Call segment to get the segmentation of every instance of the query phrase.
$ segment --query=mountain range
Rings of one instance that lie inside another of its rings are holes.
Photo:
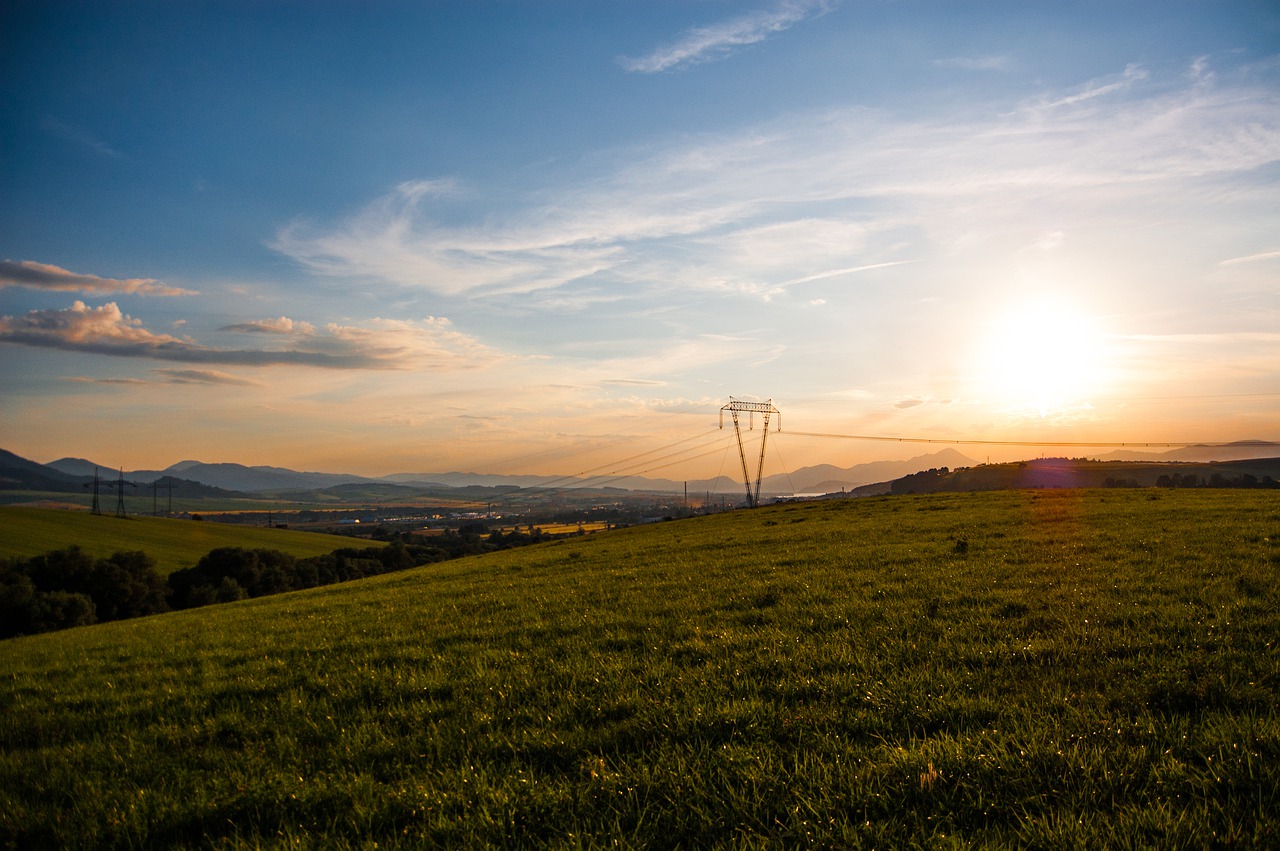
[[[377,478],[353,474],[297,471],[286,468],[184,460],[161,470],[124,471],[125,479],[143,486],[167,479],[225,491],[277,494],[318,490],[353,484],[395,485],[427,489],[494,488],[579,488],[702,493],[734,493],[743,487],[742,483],[726,476],[708,479],[684,481],[636,476],[590,479],[579,477],[515,476],[458,472],[438,473],[400,473]],[[760,491],[771,494],[819,494],[849,491],[931,469],[969,467],[978,463],[952,448],[903,460],[870,462],[849,467],[821,464],[764,477]],[[77,489],[96,474],[105,479],[117,478],[118,469],[82,458],[66,457],[43,465],[0,449],[0,488],[63,491]],[[1111,461],[1202,462],[1280,456],[1280,443],[1256,440],[1213,446],[1190,446],[1158,454],[1123,449],[1098,458]]]
[[[377,478],[352,474],[300,471],[271,466],[249,466],[233,463],[210,463],[186,459],[161,470],[135,470],[122,472],[125,479],[143,486],[167,478],[196,482],[212,488],[245,493],[282,493],[318,490],[353,484],[390,484],[428,489],[477,487],[498,488],[551,488],[584,487],[657,492],[734,493],[744,485],[728,476],[685,481],[635,476],[596,478],[484,474],[459,472],[437,473],[400,473]],[[764,477],[760,491],[767,493],[826,493],[852,489],[871,482],[885,481],[925,469],[971,465],[975,462],[955,450],[949,449],[900,461],[882,461],[846,467],[823,464]],[[67,457],[42,465],[7,452],[0,455],[0,469],[11,478],[20,470],[29,487],[42,483],[62,489],[79,485],[96,475],[110,480],[121,474],[109,466],[81,458]]]

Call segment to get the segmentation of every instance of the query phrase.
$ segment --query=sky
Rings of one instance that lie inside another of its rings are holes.
[[[613,469],[679,479],[733,472],[732,427],[719,410],[733,398],[774,403],[768,474],[817,463],[850,464],[943,449],[862,437],[987,441],[957,447],[976,459],[1109,452],[1049,444],[1280,440],[1280,7],[1272,2],[913,2],[909,0],[548,0],[544,2],[75,2],[12,0],[0,7],[0,446],[42,463],[69,455],[129,469],[158,469],[187,458],[377,475],[450,470],[551,475]]]

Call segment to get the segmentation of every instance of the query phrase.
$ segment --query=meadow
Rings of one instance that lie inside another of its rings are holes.
[[[720,847],[1262,848],[1280,845],[1280,502],[1274,492],[1134,489],[899,496],[778,506],[599,533],[319,589],[0,642],[0,844],[19,848]]]
[[[279,550],[301,558],[326,554],[343,547],[380,545],[375,542],[353,541],[347,537],[273,528],[236,526],[208,522],[140,516],[117,517],[112,514],[94,515],[89,512],[0,505],[0,558],[23,559],[75,545],[95,558],[107,557],[118,551],[143,551],[155,559],[157,571],[162,575],[193,565],[210,550],[231,546]]]

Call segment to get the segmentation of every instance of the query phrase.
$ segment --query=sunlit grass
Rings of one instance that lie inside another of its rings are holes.
[[[112,514],[94,515],[87,512],[8,506],[0,506],[0,558],[24,559],[76,545],[94,558],[105,558],[116,552],[141,550],[156,559],[157,569],[162,575],[191,566],[212,549],[229,546],[280,550],[301,558],[322,555],[353,545],[352,539],[340,536],[273,528],[229,525],[209,522],[151,517],[117,517]],[[361,542],[360,546],[381,546],[376,542]]]
[[[937,495],[785,506],[597,534],[301,593],[0,643],[0,836],[25,847],[256,846],[524,846],[735,847],[773,844],[831,846],[1163,847],[1275,846],[1280,808],[1280,500],[1268,492],[1131,491]]]

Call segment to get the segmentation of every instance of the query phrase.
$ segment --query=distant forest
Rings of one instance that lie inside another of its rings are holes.
[[[1104,462],[1085,459],[1049,458],[1029,461],[952,469],[942,467],[926,470],[899,478],[890,483],[889,493],[900,494],[1040,488],[1103,487],[1127,487],[1280,488],[1280,458],[1256,459],[1243,461],[1198,463]]]

